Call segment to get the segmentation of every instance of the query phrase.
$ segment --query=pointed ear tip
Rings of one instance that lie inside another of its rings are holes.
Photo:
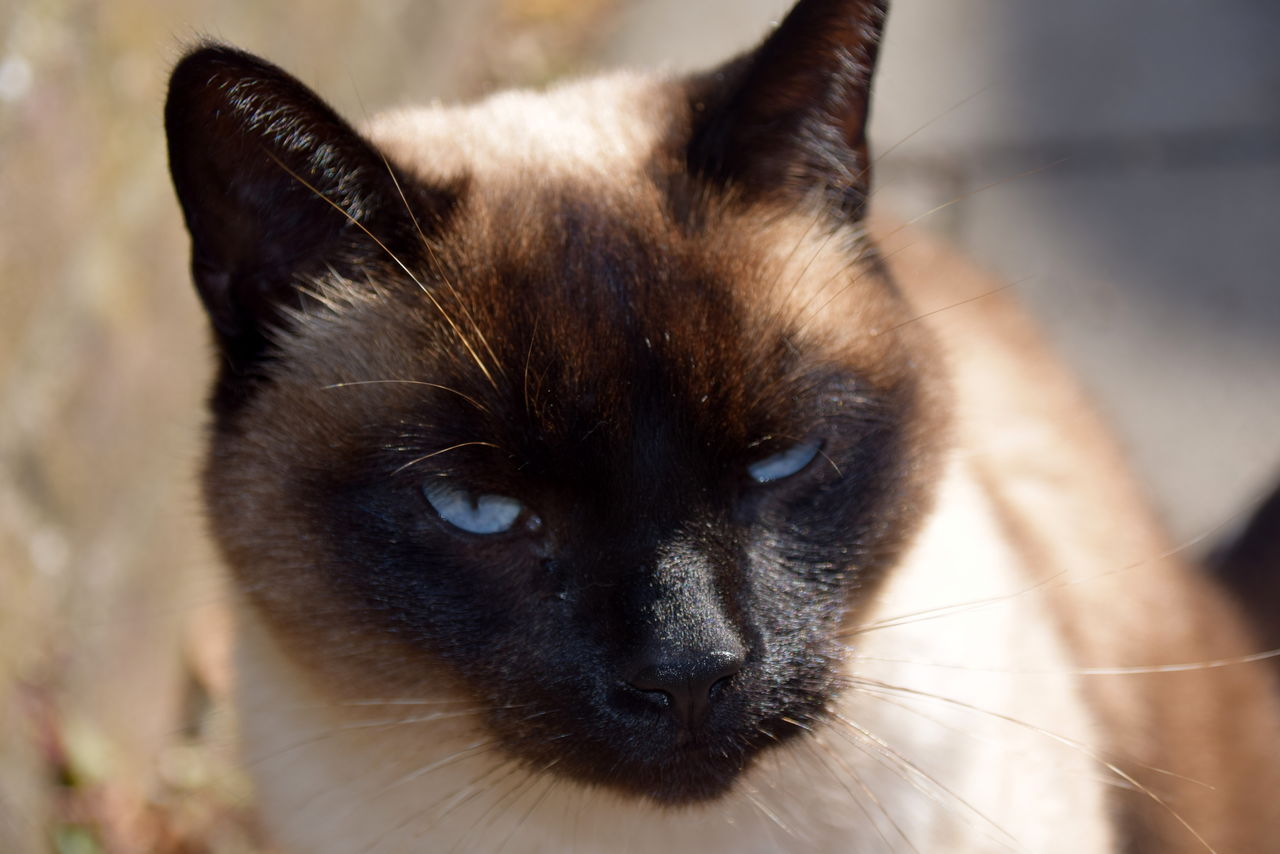
[[[193,134],[197,137],[208,130],[207,123],[210,116],[216,114],[218,106],[229,106],[228,93],[240,82],[271,83],[289,82],[291,78],[286,72],[260,57],[227,44],[211,40],[201,40],[190,44],[175,65],[170,76],[164,110],[166,130],[172,140],[176,133]]]
[[[256,55],[227,43],[212,38],[200,38],[183,47],[181,56],[175,67],[175,72],[181,68],[190,67],[241,65],[263,66],[269,63]]]
[[[234,57],[235,49],[220,43],[201,41],[187,48],[179,60],[174,66],[169,79],[166,113],[172,114],[177,105],[195,93],[204,90],[227,66],[227,60]]]
[[[216,40],[202,39],[187,46],[172,70],[169,81],[169,98],[187,95],[204,89],[219,78],[281,73],[278,68],[260,57]]]
[[[201,39],[183,47],[179,60],[175,64],[171,75],[172,79],[182,78],[220,65],[224,65],[242,52],[232,46],[212,40]]]

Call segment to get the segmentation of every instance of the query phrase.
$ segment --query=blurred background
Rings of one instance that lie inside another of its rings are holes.
[[[195,481],[211,348],[186,271],[188,245],[168,183],[160,118],[167,72],[187,42],[201,35],[232,41],[288,68],[354,119],[399,102],[472,97],[503,85],[542,85],[557,77],[620,65],[699,68],[753,44],[785,10],[790,0],[390,0],[374,3],[179,0],[0,0],[0,835],[3,852],[214,854],[263,851],[231,748],[234,721],[226,711],[225,598],[201,526]],[[1280,475],[1280,50],[1280,5],[1262,0],[1080,0],[1067,4],[1007,0],[895,0],[883,56],[872,140],[879,153],[877,203],[946,236],[1014,283],[1116,423],[1160,509],[1182,541],[1217,540]]]

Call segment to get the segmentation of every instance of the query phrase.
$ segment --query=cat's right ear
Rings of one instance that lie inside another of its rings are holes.
[[[861,216],[868,193],[870,165],[866,138],[871,86],[888,0],[801,0],[756,50],[689,81],[693,126],[686,153],[689,170],[749,201],[765,199],[793,205],[817,198],[841,219],[856,220]]]
[[[172,74],[165,111],[171,173],[192,240],[192,275],[216,334],[227,368],[233,375],[250,373],[268,345],[272,329],[288,325],[288,311],[313,307],[303,287],[308,279],[334,273],[359,280],[394,259],[412,265],[421,246],[420,226],[428,231],[443,220],[455,199],[451,191],[424,188],[402,174],[306,86],[277,67],[245,52],[219,45],[204,45],[185,55]]]

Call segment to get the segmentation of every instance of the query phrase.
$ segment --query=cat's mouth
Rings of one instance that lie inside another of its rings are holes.
[[[620,691],[621,701],[575,716],[548,713],[537,718],[538,727],[504,738],[509,749],[532,767],[559,774],[589,786],[598,786],[668,807],[682,807],[715,800],[730,793],[739,779],[765,751],[805,732],[797,723],[804,713],[760,716],[742,696],[730,692],[699,720],[684,719],[649,698],[637,698]]]

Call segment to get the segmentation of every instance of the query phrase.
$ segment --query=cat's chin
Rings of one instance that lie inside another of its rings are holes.
[[[775,726],[764,722],[739,728],[692,731],[658,727],[645,733],[646,727],[609,739],[607,735],[584,738],[565,751],[563,742],[553,759],[530,758],[528,749],[520,751],[532,767],[543,768],[553,762],[552,771],[593,788],[604,788],[628,799],[635,799],[665,808],[679,809],[714,802],[732,793],[743,776],[751,769],[762,754],[804,733],[802,729],[780,721]]]
[[[760,749],[735,750],[729,753],[720,747],[696,743],[672,750],[664,750],[662,757],[654,757],[651,761],[620,763],[601,774],[598,767],[584,769],[580,779],[588,784],[609,789],[625,798],[645,801],[663,808],[679,809],[714,802],[731,793],[739,780],[757,758]],[[566,773],[577,776],[572,768],[565,768]]]

